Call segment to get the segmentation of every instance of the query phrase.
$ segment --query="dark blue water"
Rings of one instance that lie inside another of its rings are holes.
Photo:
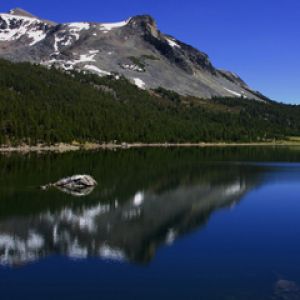
[[[1,157],[0,204],[0,283],[1,299],[209,299],[300,299],[300,151],[296,149],[252,149],[137,150],[113,152],[36,155]],[[100,184],[91,193],[81,198],[57,190],[41,191],[36,187],[64,176],[83,172],[92,174]]]

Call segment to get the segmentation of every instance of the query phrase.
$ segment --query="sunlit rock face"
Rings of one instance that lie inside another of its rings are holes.
[[[6,265],[18,265],[30,262],[52,254],[59,254],[68,256],[72,258],[85,258],[90,256],[119,261],[124,261],[128,260],[142,263],[151,260],[158,246],[162,244],[171,244],[182,235],[205,224],[213,212],[224,207],[230,207],[235,204],[248,189],[246,182],[240,177],[230,183],[217,185],[204,184],[179,186],[172,189],[159,193],[148,191],[138,191],[124,202],[120,203],[116,200],[108,203],[99,203],[95,205],[77,207],[67,206],[53,212],[49,211],[26,217],[18,217],[0,221],[0,263]]]
[[[74,175],[70,177],[63,178],[54,183],[50,183],[41,187],[42,190],[47,190],[54,187],[64,193],[69,194],[73,196],[82,197],[91,194],[97,184],[96,180],[92,177],[89,175]]]
[[[261,100],[263,96],[252,89],[237,75],[229,71],[219,70],[213,66],[209,59],[208,55],[166,34],[160,32],[154,19],[148,15],[136,16],[120,22],[109,23],[82,22],[59,24],[43,20],[19,9],[15,9],[7,13],[0,14],[0,57],[14,61],[27,61],[48,66],[56,66],[66,71],[75,70],[96,74],[100,76],[111,75],[123,75],[142,89],[150,89],[160,87],[175,91],[183,95],[192,95],[207,98],[215,96],[244,97]]]

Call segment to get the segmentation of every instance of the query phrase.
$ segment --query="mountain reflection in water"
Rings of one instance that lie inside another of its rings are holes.
[[[14,156],[7,159],[2,158],[0,162],[7,175],[1,178],[1,199],[0,206],[2,213],[0,217],[0,264],[13,266],[23,264],[54,254],[64,255],[74,258],[99,257],[107,259],[140,263],[147,263],[153,258],[159,246],[163,244],[172,244],[174,240],[191,231],[203,227],[214,212],[223,208],[229,208],[237,204],[245,194],[268,178],[267,173],[273,167],[264,165],[231,163],[232,158],[238,160],[240,153],[236,153],[233,157],[231,151],[227,161],[218,161],[216,156],[207,157],[205,150],[186,152],[182,150],[136,151],[106,152],[88,154],[84,153],[58,155],[22,157]],[[82,171],[91,173],[99,183],[95,190],[80,199],[57,191],[42,193],[33,187],[53,178]]]

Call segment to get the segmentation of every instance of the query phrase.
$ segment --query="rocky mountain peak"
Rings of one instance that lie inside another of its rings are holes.
[[[115,74],[123,75],[139,87],[145,89],[154,89],[160,87],[178,92],[183,95],[191,95],[204,98],[210,98],[216,96],[256,98],[261,101],[262,97],[248,87],[238,76],[233,73],[216,69],[210,61],[208,55],[170,35],[160,32],[154,18],[149,15],[137,15],[125,21],[113,23],[104,23],[80,22],[57,24],[34,16],[30,13],[20,8],[14,8],[7,14],[0,14],[0,58],[16,61],[26,61],[42,64],[46,66],[56,66],[66,71],[73,70],[94,73],[100,76]]]
[[[11,9],[8,13],[8,14],[18,16],[29,17],[33,18],[37,18],[37,17],[30,13],[20,8],[13,8],[15,9]]]
[[[152,16],[148,15],[139,15],[132,17],[130,20],[130,24],[137,25],[149,25],[155,27],[157,26],[156,23],[155,19]]]
[[[155,20],[152,16],[148,15],[138,15],[131,18],[128,25],[132,28],[137,30],[141,29],[145,31],[150,31],[153,35],[157,35],[158,30],[157,25]]]

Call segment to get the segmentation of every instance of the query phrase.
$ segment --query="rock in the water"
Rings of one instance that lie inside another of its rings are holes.
[[[277,300],[300,300],[300,289],[298,285],[295,282],[282,279],[281,279],[277,281],[275,287],[274,295],[272,299]]]
[[[83,187],[88,187],[97,185],[97,183],[94,178],[93,178],[89,175],[75,175],[71,177],[67,177],[60,180],[55,183],[56,186],[60,186],[73,188],[74,187],[78,188]]]
[[[73,176],[64,178],[54,183],[51,183],[47,185],[40,187],[44,190],[48,189],[50,187],[55,187],[64,192],[75,196],[85,196],[91,193],[96,185],[97,185],[97,183],[95,179],[89,175],[75,175]]]

